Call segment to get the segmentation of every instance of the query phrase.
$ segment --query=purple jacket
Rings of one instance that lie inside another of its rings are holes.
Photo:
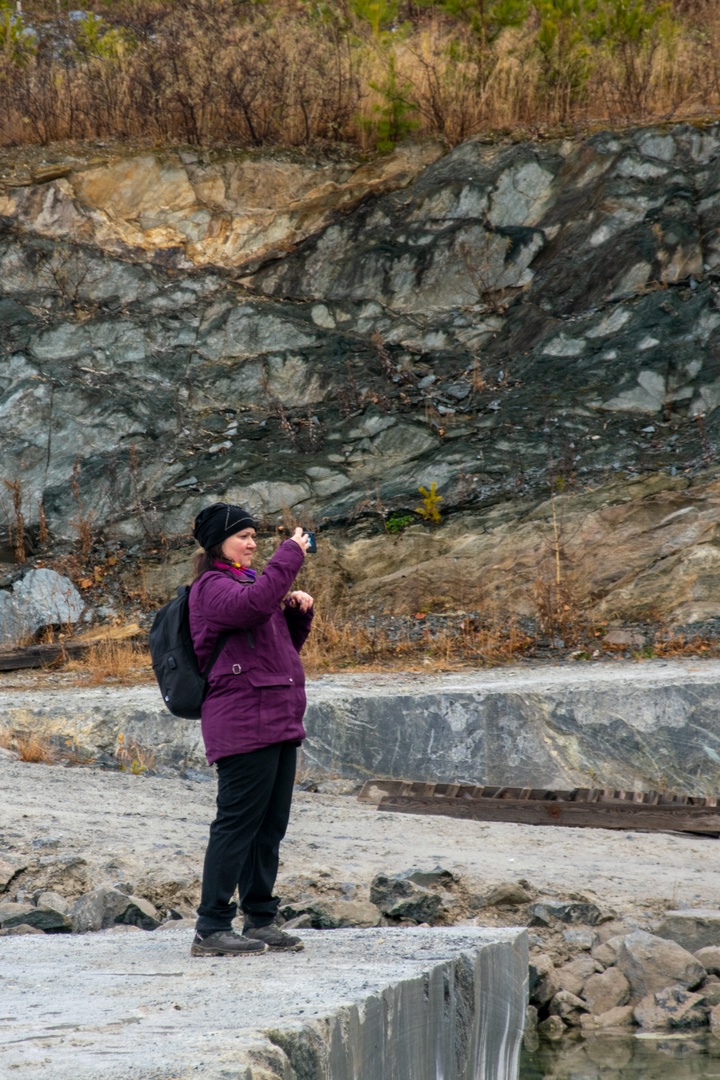
[[[208,678],[208,691],[202,707],[202,732],[209,764],[225,756],[252,751],[287,739],[299,742],[306,736],[302,721],[306,705],[304,672],[298,654],[310,631],[313,612],[304,613],[282,604],[303,562],[303,551],[292,541],[285,541],[275,552],[255,582],[246,584],[221,571],[207,571],[192,585],[189,602],[191,635],[201,669],[207,665],[220,632],[232,630]]]

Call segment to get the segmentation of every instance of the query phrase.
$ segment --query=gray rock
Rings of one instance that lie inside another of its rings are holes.
[[[374,927],[381,924],[381,911],[372,903],[360,900],[332,899],[316,899],[303,904],[287,904],[282,906],[281,914],[296,925],[296,919],[309,919],[308,925],[315,929],[325,930],[356,927]]]
[[[557,923],[578,923],[590,925],[596,925],[610,916],[603,913],[599,907],[591,902],[572,901],[568,902],[549,900],[541,900],[532,904],[528,913],[529,918],[528,925],[533,926],[538,925],[551,926]]]
[[[0,928],[10,928],[14,926],[27,924],[47,933],[68,932],[72,929],[71,920],[63,913],[50,908],[38,907],[32,904],[7,902],[0,903]]]
[[[73,626],[80,620],[85,609],[84,601],[71,581],[50,569],[44,568],[29,571],[13,585],[11,592],[0,591],[0,644],[10,645],[32,635],[41,628],[48,626]]]
[[[73,932],[80,933],[105,929],[117,923],[135,925],[146,930],[152,930],[161,924],[155,907],[143,898],[129,896],[120,890],[109,887],[100,887],[79,897],[73,905],[70,914]]]
[[[596,943],[596,933],[585,928],[563,930],[562,935],[563,940],[572,948],[576,950],[590,951]]]
[[[629,982],[633,1001],[637,1001],[672,984],[676,984],[687,990],[692,990],[705,979],[705,970],[692,954],[674,942],[638,930],[624,937],[619,947],[616,965]]]
[[[442,906],[441,897],[427,889],[416,884],[404,876],[389,877],[378,873],[371,883],[370,892],[371,903],[377,906],[383,914],[392,919],[413,921],[417,923],[432,922],[438,917]]]
[[[705,909],[669,910],[660,922],[654,926],[654,931],[657,935],[674,941],[689,951],[694,953],[703,948],[714,946],[720,947],[720,910]]]
[[[705,1025],[708,1021],[708,1011],[702,994],[690,992],[682,986],[669,986],[663,989],[647,995],[635,1006],[633,1014],[636,1022],[646,1030],[658,1030],[680,1028],[692,1028]]]

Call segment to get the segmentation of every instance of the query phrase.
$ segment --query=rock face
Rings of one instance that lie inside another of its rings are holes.
[[[717,308],[720,128],[680,126],[570,141],[488,146],[474,139],[439,159],[437,147],[409,149],[374,167],[153,154],[60,164],[60,171],[4,177],[0,194],[0,447],[9,482],[21,481],[24,523],[37,534],[42,506],[53,539],[69,542],[96,533],[115,540],[184,535],[201,504],[216,497],[242,501],[271,523],[285,510],[332,528],[378,513],[415,511],[419,486],[437,482],[446,528],[377,544],[376,528],[353,537],[382,556],[371,568],[366,547],[348,551],[342,572],[355,583],[357,602],[413,603],[416,594],[441,596],[453,603],[480,587],[511,611],[527,612],[529,590],[560,519],[563,550],[588,583],[597,611],[636,614],[654,603],[666,616],[687,622],[714,614],[720,592],[716,537],[719,485],[712,464],[718,426],[720,313]]]
[[[718,790],[718,764],[714,748],[720,735],[720,665],[711,660],[699,665],[679,662],[661,664],[601,664],[585,667],[498,670],[439,677],[335,676],[309,681],[303,760],[307,769],[356,779],[385,778],[553,788],[585,787],[591,774],[609,788],[653,789],[662,781],[679,791],[711,795]],[[68,745],[95,763],[117,768],[130,757],[151,768],[170,768],[180,773],[205,764],[199,722],[176,719],[165,710],[157,688],[141,687],[129,689],[103,688],[45,693],[0,694],[0,716],[4,727],[21,734],[40,733],[61,750]],[[601,924],[608,914],[592,903],[544,900],[531,904],[531,915],[536,925]],[[700,944],[711,944],[718,918],[708,920]],[[674,926],[695,932],[698,920],[686,918]],[[514,902],[531,900],[521,892]]]

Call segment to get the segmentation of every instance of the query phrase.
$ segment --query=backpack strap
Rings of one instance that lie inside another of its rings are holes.
[[[232,631],[222,631],[218,638],[208,663],[202,674],[206,680],[226,643]]]
[[[208,663],[206,667],[202,673],[203,677],[207,679],[214,665],[231,634],[238,631],[227,630],[220,633],[217,640]],[[235,575],[225,571],[218,571],[224,574],[238,584],[245,584],[244,582],[240,582]],[[247,629],[248,640],[251,648],[254,648],[254,642],[251,631]]]

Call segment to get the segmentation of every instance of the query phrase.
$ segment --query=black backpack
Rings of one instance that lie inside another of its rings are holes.
[[[192,642],[189,624],[189,600],[190,586],[180,586],[177,591],[177,596],[160,608],[156,614],[149,636],[149,642],[153,668],[165,705],[172,714],[181,718],[195,720],[200,718],[202,704],[207,688],[207,678],[229,635],[227,631],[220,635],[204,672],[200,670]]]

